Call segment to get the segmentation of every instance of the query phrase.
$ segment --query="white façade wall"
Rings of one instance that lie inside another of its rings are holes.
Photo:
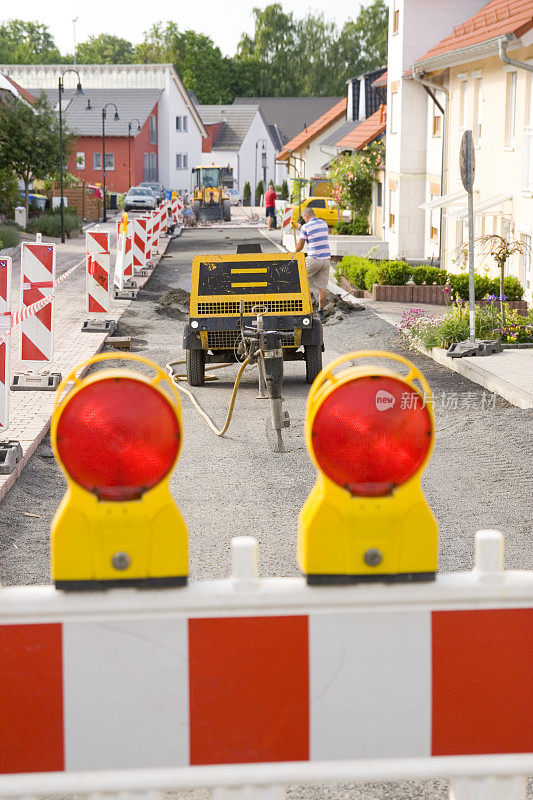
[[[239,153],[239,184],[237,188],[242,192],[246,181],[249,181],[253,199],[256,186],[263,176],[261,153],[263,145],[261,139],[266,143],[266,180],[264,188],[266,189],[270,180],[276,182],[275,167],[275,160],[276,152],[267,127],[261,115],[257,111],[244,138]]]
[[[165,88],[159,104],[159,179],[167,189],[176,190],[180,192],[190,192],[191,169],[201,163],[202,134],[193,116],[169,70],[165,77]],[[176,116],[182,117],[187,116],[187,131],[177,131],[176,126]],[[176,165],[176,154],[187,155],[187,167],[178,169]]]

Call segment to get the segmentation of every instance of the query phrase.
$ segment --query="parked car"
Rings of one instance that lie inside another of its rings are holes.
[[[165,188],[161,183],[157,182],[143,182],[139,184],[141,187],[145,187],[150,188],[153,192],[156,198],[157,203],[162,202],[165,198]]]
[[[233,205],[242,206],[243,202],[243,198],[241,193],[236,189],[227,189],[227,192],[230,198],[230,204]]]
[[[299,223],[299,211],[303,211],[307,207],[313,208],[316,217],[323,219],[327,222],[328,226],[333,226],[339,220],[339,211],[337,203],[330,198],[324,197],[316,197],[314,196],[301,201],[301,210],[296,202],[294,205],[293,210],[292,224],[295,226]]]
[[[147,187],[140,186],[130,188],[124,199],[124,210],[127,211],[135,209],[147,209],[152,210],[156,208],[157,204],[156,198],[152,190]]]

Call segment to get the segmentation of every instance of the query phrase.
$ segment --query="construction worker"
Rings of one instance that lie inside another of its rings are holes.
[[[320,320],[324,322],[324,309],[326,302],[331,263],[331,255],[329,245],[329,229],[325,220],[317,218],[312,208],[306,207],[302,212],[304,223],[301,228],[299,240],[296,247],[296,252],[301,252],[307,243],[306,266],[310,284],[318,289],[319,296],[318,315]]]

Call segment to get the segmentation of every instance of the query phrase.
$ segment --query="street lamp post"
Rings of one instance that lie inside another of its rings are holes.
[[[105,130],[106,110],[108,106],[113,106],[115,109],[114,120],[119,121],[118,109],[116,105],[110,102],[105,105],[102,109],[102,163],[103,185],[103,221],[107,222],[106,207],[106,178],[105,155]]]
[[[254,197],[257,203],[257,150],[260,143],[262,144],[262,153],[264,152],[266,156],[266,143],[265,139],[261,138],[256,141],[255,148],[255,180],[254,193]],[[265,179],[266,181],[266,174]]]
[[[134,122],[138,122],[138,125],[136,133],[139,133],[141,130],[141,126],[140,122],[138,118],[135,118],[128,123],[128,161],[129,183],[129,188],[131,188],[131,129]]]
[[[77,74],[78,80],[76,94],[80,95],[84,94],[81,84],[80,76],[77,70],[73,69],[66,69],[60,74],[58,82],[59,118],[59,134],[60,148],[59,158],[60,180],[60,214],[61,236],[61,242],[65,243],[64,201],[63,161],[63,143],[62,120],[62,94],[64,90],[64,86],[63,79],[65,75],[70,72]]]

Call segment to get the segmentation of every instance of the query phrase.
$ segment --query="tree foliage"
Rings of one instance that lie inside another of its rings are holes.
[[[26,211],[29,205],[29,184],[32,179],[43,179],[58,168],[59,160],[59,122],[58,117],[42,93],[35,104],[31,107],[19,100],[14,99],[0,105],[0,169],[8,169],[24,182]],[[68,137],[65,133],[64,159],[66,159],[66,145]]]
[[[47,26],[36,21],[26,21],[18,19],[13,19],[7,21],[0,26],[0,63],[7,64],[38,64],[61,63],[62,59],[59,51]]]
[[[85,42],[78,45],[76,49],[77,61],[81,64],[119,64],[132,63],[134,59],[135,50],[131,42],[113,35],[103,33],[97,36],[92,36]]]
[[[372,186],[377,175],[377,171],[383,157],[384,147],[382,141],[375,141],[365,147],[361,151],[342,155],[330,164],[329,173],[333,183],[333,194],[341,208],[346,208],[352,210],[353,218],[354,234],[356,231],[356,226],[368,218],[372,200]]]

